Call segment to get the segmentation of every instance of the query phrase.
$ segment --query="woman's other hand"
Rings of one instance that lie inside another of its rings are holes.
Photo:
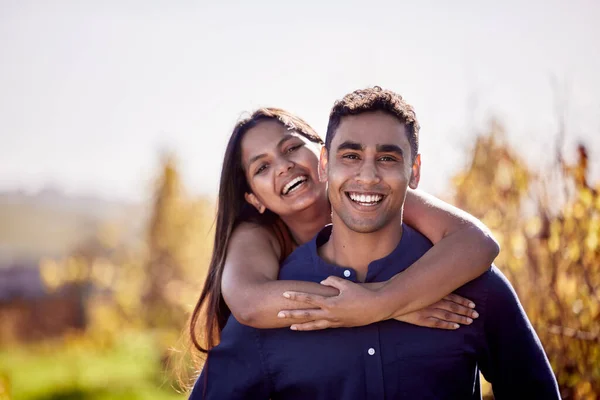
[[[404,315],[395,317],[394,319],[411,324],[426,327],[441,329],[453,330],[457,329],[462,325],[470,325],[479,315],[470,305],[474,308],[474,303],[464,297],[454,294],[450,294],[443,299],[432,305],[423,309]]]

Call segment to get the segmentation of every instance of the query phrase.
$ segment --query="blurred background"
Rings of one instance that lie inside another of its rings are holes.
[[[204,1],[0,1],[0,399],[184,399],[178,377],[191,371],[185,340],[186,321],[200,291],[212,247],[214,208],[222,157],[232,126],[246,112],[261,106],[279,106],[300,115],[324,135],[332,102],[354,89],[375,85],[396,90],[415,106],[421,125],[422,189],[474,214],[492,229],[502,248],[496,263],[512,281],[546,349],[565,399],[600,399],[600,25],[600,3],[594,0],[409,2],[307,1],[294,5],[271,1],[209,3]]]

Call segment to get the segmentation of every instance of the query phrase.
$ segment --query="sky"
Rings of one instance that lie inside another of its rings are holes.
[[[600,179],[600,8],[599,1],[417,1],[306,1],[298,2],[264,1],[66,1],[0,0],[0,191],[21,189],[32,193],[50,185],[72,194],[132,201],[148,198],[163,149],[176,153],[186,187],[191,194],[216,196],[222,157],[234,123],[245,113],[261,106],[277,106],[297,113],[324,135],[330,108],[336,99],[357,88],[378,85],[398,92],[415,107],[421,125],[422,189],[438,195],[447,191],[449,178],[468,162],[468,151],[476,136],[494,116],[506,126],[508,139],[535,168],[544,168],[553,153],[561,113],[566,121],[567,150],[580,140],[590,146],[594,179]]]

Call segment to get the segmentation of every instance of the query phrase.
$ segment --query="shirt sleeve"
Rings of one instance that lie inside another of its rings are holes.
[[[269,382],[260,348],[259,333],[256,329],[239,324],[232,316],[221,334],[221,343],[210,351],[201,374],[197,379],[189,398],[191,400],[206,400],[263,399],[268,400],[270,396]]]
[[[491,383],[494,395],[496,400],[513,399],[561,399],[555,377],[541,343],[526,314],[520,303],[516,293],[508,279],[494,266],[489,273],[488,292],[485,310],[484,330],[486,351],[480,366],[485,379]]]

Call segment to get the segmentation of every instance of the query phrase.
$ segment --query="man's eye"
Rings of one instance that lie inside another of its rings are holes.
[[[356,154],[353,153],[343,154],[342,158],[352,160],[358,160],[359,158],[360,157]]]
[[[382,161],[389,162],[393,162],[397,161],[396,158],[389,156],[383,156],[382,158],[381,156],[379,160]]]

